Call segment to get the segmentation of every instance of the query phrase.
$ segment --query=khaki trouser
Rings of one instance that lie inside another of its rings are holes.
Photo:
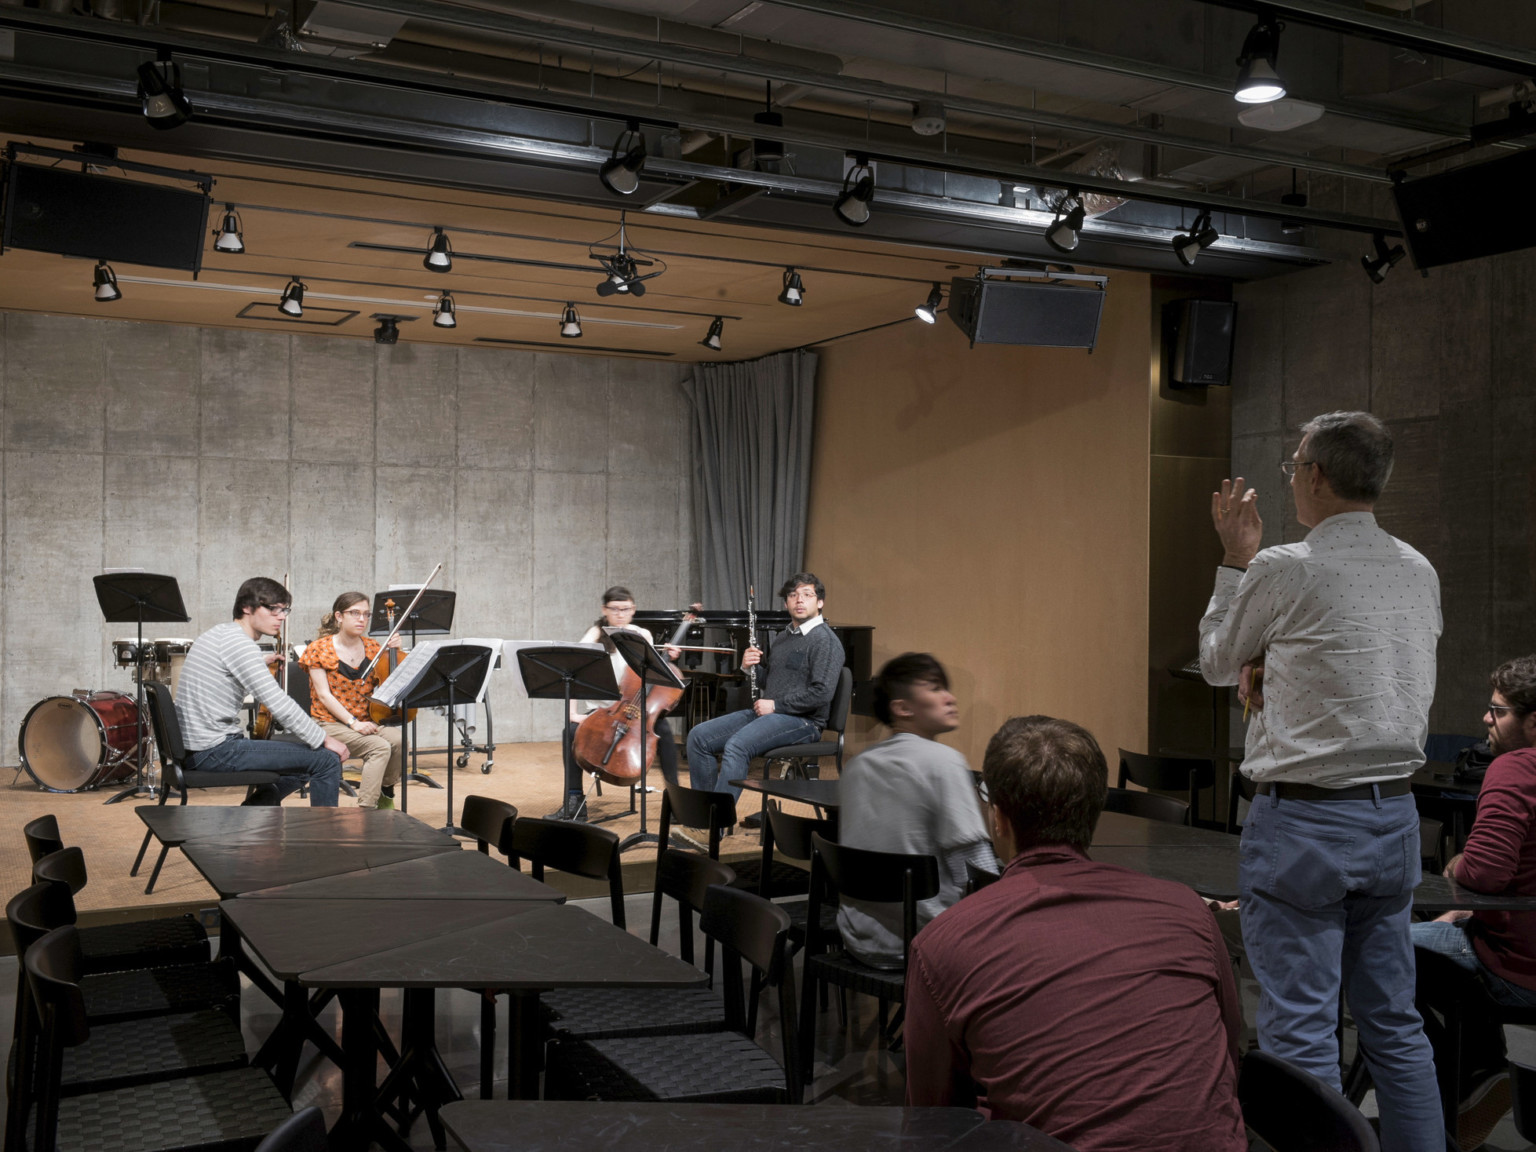
[[[323,721],[322,727],[326,734],[342,742],[353,756],[361,757],[363,763],[357,797],[358,807],[364,809],[376,808],[384,785],[393,786],[399,782],[401,774],[401,730],[399,726],[381,726],[375,735],[363,735],[342,724],[332,721]]]

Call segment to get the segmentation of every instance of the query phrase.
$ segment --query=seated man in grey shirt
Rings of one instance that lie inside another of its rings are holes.
[[[968,861],[992,871],[999,871],[971,771],[963,755],[935,739],[959,726],[958,708],[943,667],[927,653],[906,653],[886,663],[875,680],[873,707],[877,718],[892,730],[891,737],[863,751],[846,766],[841,780],[840,842],[848,847],[892,853],[934,855],[939,863],[939,896],[917,903],[918,929],[962,897]],[[857,958],[876,967],[902,967],[902,906],[843,901],[838,914],[838,927],[847,948]]]

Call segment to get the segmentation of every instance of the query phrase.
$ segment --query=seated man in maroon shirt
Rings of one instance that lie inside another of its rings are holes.
[[[1248,1146],[1236,1093],[1240,1015],[1230,962],[1211,913],[1190,888],[1087,859],[1086,852],[1106,797],[1107,765],[1094,737],[1075,724],[1042,716],[1010,719],[991,739],[982,765],[995,849],[1006,865],[1002,878],[939,915],[913,940],[906,989],[907,1104],[972,1105],[999,1119],[1023,1121],[1085,1152],[1178,1148],[1183,1152],[1244,1152]]]
[[[1462,1079],[1458,1139],[1464,1149],[1478,1148],[1511,1103],[1502,1031],[1495,1006],[1536,1008],[1536,913],[1453,911],[1431,922],[1411,926],[1415,947],[1443,955],[1474,977],[1490,1011],[1479,1013],[1475,997],[1464,1018]],[[1487,769],[1478,798],[1475,819],[1463,852],[1451,860],[1444,873],[1473,892],[1536,896],[1536,657],[1515,658],[1499,667],[1491,676],[1492,699],[1483,718],[1495,758]],[[1420,1006],[1434,1009],[1446,989],[1431,965],[1420,960]],[[1426,1016],[1426,1031],[1436,1049],[1437,1065],[1444,1069],[1443,1034],[1433,1017]]]

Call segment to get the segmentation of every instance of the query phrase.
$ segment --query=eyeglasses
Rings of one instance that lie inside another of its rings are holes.
[[[287,617],[291,612],[291,606],[283,605],[263,605],[266,610],[274,616]]]
[[[1515,706],[1505,705],[1498,705],[1491,702],[1487,705],[1487,711],[1496,717],[1502,713],[1518,711]]]
[[[1293,478],[1299,468],[1315,465],[1314,461],[1285,461],[1280,464],[1280,468],[1283,474],[1288,478]]]
[[[978,775],[975,779],[975,785],[979,798],[983,804],[990,804],[989,790],[983,778]]]
[[[367,608],[360,608],[342,611],[341,615],[358,619],[367,619],[371,614],[371,610]]]

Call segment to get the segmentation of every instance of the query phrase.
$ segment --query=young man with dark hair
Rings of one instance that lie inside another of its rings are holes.
[[[311,806],[337,806],[342,760],[349,754],[344,744],[330,736],[285,692],[272,675],[256,642],[259,636],[277,636],[291,608],[291,596],[281,583],[262,576],[244,581],[237,594],[231,620],[203,632],[190,649],[178,683],[176,707],[188,753],[187,768],[200,771],[263,771],[283,774],[278,785],[259,787],[246,803],[276,804],[308,782]],[[302,741],[301,745],[282,740],[246,740],[242,720],[243,701],[248,694],[267,709],[287,733]]]
[[[821,617],[826,592],[818,576],[802,572],[790,578],[780,591],[792,624],[774,643],[765,681],[758,672],[763,695],[750,707],[715,718],[693,728],[686,741],[690,783],[696,789],[727,791],[738,797],[741,789],[728,781],[746,777],[753,758],[775,747],[819,741],[844,662],[843,644]],[[743,669],[761,668],[764,656],[759,648],[748,648],[742,662]]]
[[[1412,924],[1412,941],[1417,948],[1443,955],[1471,976],[1474,987],[1447,988],[1421,960],[1418,987],[1420,1003],[1436,1009],[1447,995],[1460,995],[1465,1003],[1462,1084],[1457,1086],[1459,1105],[1458,1141],[1465,1150],[1479,1147],[1512,1103],[1499,1007],[1536,1009],[1536,924],[1527,913],[1451,911],[1431,922]],[[1536,659],[1535,655],[1510,660],[1491,673],[1492,698],[1482,719],[1495,758],[1488,767],[1477,800],[1476,815],[1463,852],[1449,861],[1444,874],[1474,892],[1536,897]],[[1448,1040],[1429,1015],[1425,1027],[1435,1045],[1442,1077],[1445,1073]]]
[[[962,897],[968,861],[991,871],[997,867],[971,772],[962,754],[936,740],[959,725],[959,712],[944,668],[928,653],[905,653],[882,666],[874,683],[874,714],[893,734],[847,763],[840,782],[839,841],[848,847],[893,853],[934,855],[939,864],[940,893],[916,905],[919,929]],[[864,904],[844,898],[838,913],[838,928],[849,953],[876,967],[900,968],[904,962],[900,905]]]
[[[1086,852],[1106,796],[1107,763],[1093,736],[1075,724],[1040,715],[1011,719],[992,737],[984,757],[984,781],[998,857],[1008,862],[1001,878],[935,918],[914,940],[905,988],[908,1106],[976,1106],[994,1118],[1024,1122],[1083,1152],[1135,1152],[1153,1148],[1197,1152],[1245,1152],[1248,1147],[1236,1092],[1240,1015],[1230,963],[1211,914],[1192,889],[1088,859]]]

